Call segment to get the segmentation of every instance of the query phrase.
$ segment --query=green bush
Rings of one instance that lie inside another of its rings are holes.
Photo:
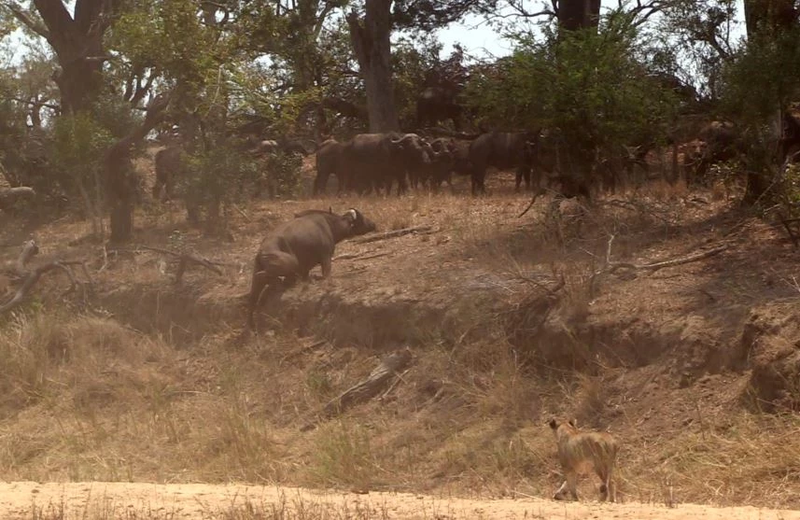
[[[189,220],[199,225],[203,213],[207,226],[215,227],[221,224],[220,218],[226,205],[233,203],[242,198],[248,186],[256,184],[259,174],[259,162],[231,146],[222,145],[190,155],[185,153],[182,158],[186,165],[186,175],[177,180],[179,190],[183,193],[189,215]]]
[[[63,115],[55,120],[53,131],[53,142],[50,154],[52,164],[57,165],[60,177],[68,195],[79,194],[84,204],[88,217],[93,220],[96,234],[102,231],[102,220],[104,213],[104,190],[102,158],[114,141],[113,135],[88,113],[82,112],[72,115]]]
[[[270,196],[280,198],[291,198],[298,194],[300,187],[300,173],[302,165],[302,156],[297,154],[289,154],[278,152],[270,156],[267,161],[267,166],[266,175],[269,188]]]

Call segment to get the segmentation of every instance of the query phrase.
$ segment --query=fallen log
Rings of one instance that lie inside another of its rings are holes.
[[[354,405],[368,400],[378,395],[400,371],[404,370],[412,361],[411,350],[407,348],[388,355],[381,362],[370,374],[367,378],[352,387],[325,405],[314,420],[301,427],[301,431],[307,431],[313,429],[322,421],[341,414]]]

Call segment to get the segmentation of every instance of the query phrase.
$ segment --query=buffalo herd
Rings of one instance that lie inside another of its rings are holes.
[[[543,183],[551,188],[556,181],[563,196],[588,195],[590,183],[614,191],[622,177],[634,180],[637,169],[649,175],[648,154],[658,149],[656,141],[643,136],[642,142],[620,147],[618,153],[581,162],[580,172],[564,171],[564,163],[575,165],[575,158],[560,140],[557,132],[540,129],[535,131],[515,132],[492,131],[467,138],[427,138],[420,134],[395,132],[358,134],[347,140],[328,139],[319,144],[297,140],[264,140],[249,144],[249,153],[258,157],[280,152],[307,155],[316,151],[316,173],[312,189],[314,195],[324,195],[331,175],[336,178],[339,192],[390,194],[395,185],[397,194],[422,187],[438,192],[444,182],[451,186],[452,175],[470,177],[472,195],[486,192],[485,177],[490,168],[515,170],[515,190],[519,191],[524,180],[526,189],[539,191]],[[673,168],[668,180],[677,179],[678,147],[683,148],[681,166],[688,184],[702,183],[711,165],[747,154],[746,138],[735,125],[726,121],[713,121],[695,129],[679,143],[677,133],[661,144],[671,145],[673,153]],[[180,147],[173,145],[159,151],[155,157],[156,182],[153,191],[154,198],[172,198],[174,190],[174,179],[183,172]],[[800,162],[800,116],[788,112],[784,119],[783,137],[778,152],[782,161]],[[596,182],[588,183],[586,177]]]
[[[516,186],[518,191],[523,179],[527,188],[532,188],[532,174],[537,173],[536,181],[540,179],[539,173],[547,168],[536,148],[540,134],[525,132],[497,132],[485,133],[470,141],[451,138],[426,139],[415,133],[391,133],[359,134],[349,140],[342,142],[330,139],[320,145],[316,158],[317,173],[313,188],[314,195],[324,194],[330,175],[337,177],[339,191],[354,191],[358,193],[384,192],[388,195],[396,182],[398,195],[407,190],[409,182],[413,188],[425,186],[433,190],[439,189],[443,182],[451,184],[451,174],[471,176],[473,194],[485,193],[485,176],[488,168],[515,168],[517,173]]]

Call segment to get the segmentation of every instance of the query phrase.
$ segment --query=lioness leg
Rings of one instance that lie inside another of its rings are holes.
[[[608,468],[598,469],[597,473],[601,481],[600,489],[601,501],[607,501],[616,502],[616,489],[612,480],[613,466]]]
[[[569,495],[571,499],[577,501],[578,499],[576,483],[577,485],[577,474],[571,471],[566,474],[566,480],[562,484],[555,494],[553,498],[556,500],[563,500],[565,496],[565,491],[568,491]]]

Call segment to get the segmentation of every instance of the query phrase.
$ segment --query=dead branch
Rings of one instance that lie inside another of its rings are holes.
[[[662,221],[667,224],[673,224],[673,222],[668,218],[661,215],[641,202],[637,202],[628,200],[610,199],[610,200],[598,202],[598,204],[637,212],[643,215],[648,215]]]
[[[354,405],[365,401],[377,396],[380,392],[397,374],[408,366],[412,360],[411,350],[407,348],[387,355],[381,362],[370,374],[367,378],[352,387],[325,405],[316,418],[302,427],[300,431],[307,431],[316,427],[320,421],[339,415]]]
[[[358,243],[360,244],[367,243],[400,237],[408,234],[420,232],[429,232],[433,230],[432,226],[417,226],[413,227],[405,228],[372,235],[363,238],[352,240],[353,243]]]
[[[178,268],[176,271],[174,284],[179,284],[182,282],[182,278],[185,271],[189,265],[199,265],[213,271],[214,272],[219,275],[223,274],[222,270],[212,262],[204,258],[190,254],[185,254],[180,257]]]
[[[281,360],[279,364],[281,364],[287,361],[292,360],[329,344],[328,340],[322,340],[313,343],[302,348],[294,352],[288,354],[284,356]],[[247,293],[245,297],[249,296]]]
[[[26,267],[31,258],[39,253],[39,249],[38,246],[34,240],[30,240],[24,243],[22,251],[17,259],[14,269],[14,273],[21,278],[27,274]]]
[[[66,294],[74,291],[80,284],[70,268],[71,265],[81,265],[85,267],[85,261],[56,261],[45,264],[36,268],[32,271],[25,271],[25,265],[28,259],[36,253],[30,253],[30,251],[39,251],[34,241],[28,241],[25,246],[18,262],[17,268],[23,268],[18,273],[22,281],[21,285],[12,298],[8,301],[0,306],[0,314],[4,313],[16,307],[21,304],[44,273],[54,270],[60,270],[66,273],[72,285]],[[91,277],[88,282],[91,284]],[[27,256],[25,260],[22,259]]]
[[[637,266],[638,269],[655,271],[664,268],[677,266],[694,262],[714,256],[727,250],[729,246],[723,245],[704,252],[691,255],[676,259],[658,262]]]
[[[224,274],[220,268],[224,263],[213,261],[195,254],[185,251],[175,251],[151,246],[141,245],[136,245],[134,251],[139,250],[147,250],[175,257],[179,259],[178,267],[176,271],[174,283],[178,285],[182,282],[182,278],[187,268],[192,265],[198,265],[210,270],[219,275]]]
[[[374,253],[377,249],[372,249],[365,252],[357,253],[348,253],[336,256],[332,260],[346,260],[359,258],[366,254]]]
[[[637,264],[622,262],[613,262],[611,259],[612,245],[616,235],[611,235],[608,242],[606,256],[604,266],[599,270],[593,273],[590,279],[591,294],[594,294],[594,283],[596,278],[600,276],[608,273],[620,276],[635,278],[637,271],[647,271],[654,272],[660,269],[682,265],[694,262],[714,256],[728,249],[728,245],[722,245],[706,251],[675,259],[644,264]]]

